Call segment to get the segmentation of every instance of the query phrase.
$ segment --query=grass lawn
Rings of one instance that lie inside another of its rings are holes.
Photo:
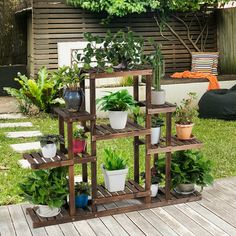
[[[214,177],[219,178],[236,175],[236,160],[235,162],[236,154],[236,122],[231,122],[216,120],[206,120],[196,119],[194,130],[194,135],[204,142],[204,146],[203,151],[206,157],[210,159],[214,162]],[[41,115],[43,116],[30,118],[26,119],[34,124],[32,128],[16,128],[0,129],[0,148],[1,152],[0,159],[0,166],[5,165],[10,169],[7,171],[0,171],[0,205],[21,203],[22,199],[19,194],[18,184],[22,179],[30,170],[21,169],[16,162],[23,156],[12,151],[9,145],[22,142],[34,141],[38,138],[24,139],[10,139],[5,137],[4,132],[10,131],[33,130],[40,130],[41,132],[46,134],[58,132],[58,127],[57,120],[53,119],[46,115]],[[108,141],[103,141],[97,142],[97,148],[99,162],[98,163],[98,176],[100,183],[103,179],[101,174],[100,165],[102,162],[103,149],[106,147],[111,147],[119,150],[123,150],[123,155],[129,159],[129,177],[133,175],[133,163],[132,159],[133,153],[132,142],[132,138],[125,139],[119,139]],[[140,159],[142,171],[144,167],[144,147],[141,147],[141,155]],[[76,174],[80,174],[81,170],[78,166],[76,169]]]

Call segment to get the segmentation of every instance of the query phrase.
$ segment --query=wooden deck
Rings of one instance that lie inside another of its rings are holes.
[[[202,201],[159,208],[128,213],[88,220],[35,229],[32,229],[30,219],[25,213],[25,209],[28,205],[18,205],[4,206],[0,207],[0,236],[12,236],[16,235],[23,236],[67,236],[82,235],[86,236],[99,235],[132,235],[136,236],[141,235],[153,235],[157,236],[162,235],[170,236],[183,235],[189,236],[196,235],[206,236],[211,235],[217,236],[228,235],[236,236],[236,177],[217,180],[213,187],[210,187],[204,190]]]

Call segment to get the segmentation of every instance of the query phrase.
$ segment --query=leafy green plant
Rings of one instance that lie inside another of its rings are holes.
[[[154,166],[151,169],[151,184],[158,184],[162,182],[163,180],[163,172],[162,174],[158,167],[158,162],[156,162]],[[146,179],[146,175],[145,172],[141,172],[140,175],[142,180],[145,180]]]
[[[67,173],[66,168],[62,167],[63,168],[57,168],[46,170],[39,170],[31,172],[23,181],[23,182],[19,184],[20,190],[21,188],[21,193],[26,199],[34,204],[39,205],[47,205],[52,208],[55,207],[60,208],[65,202],[66,197],[69,193],[67,180],[66,175]]]
[[[151,124],[152,128],[159,127],[163,126],[164,124],[163,118],[162,120],[161,118],[156,116],[152,116],[151,120]]]
[[[88,138],[88,136],[86,134],[85,130],[83,126],[78,125],[76,128],[76,129],[73,133],[73,137],[76,139],[84,140]]]
[[[145,113],[144,115],[141,111],[141,108],[138,106],[134,106],[132,110],[133,112],[133,117],[135,121],[137,121],[138,124],[142,125],[142,124],[145,120]]]
[[[125,169],[127,165],[127,160],[121,157],[117,152],[113,151],[110,149],[105,149],[104,151],[104,155],[103,164],[105,169],[109,171],[116,170],[118,170]]]
[[[120,82],[120,86],[125,87],[129,86],[133,86],[134,82],[133,77],[131,76],[126,76],[122,78]]]
[[[141,63],[143,56],[143,45],[144,43],[143,38],[135,36],[133,32],[129,31],[126,33],[122,31],[119,31],[113,35],[109,30],[104,38],[98,37],[100,36],[95,36],[90,33],[85,33],[84,38],[89,42],[84,50],[84,55],[78,54],[77,56],[78,60],[84,62],[84,68],[89,69],[92,67],[91,64],[96,59],[98,69],[103,70],[105,69],[108,72],[113,72],[113,68],[122,69],[129,69],[136,65]]]
[[[18,92],[14,90],[7,88],[4,89],[9,92],[11,96],[12,95],[15,96],[24,104],[29,101],[31,102],[28,104],[32,104],[36,106],[40,111],[49,112],[51,107],[51,106],[55,104],[55,99],[59,97],[59,94],[61,87],[62,89],[60,81],[53,79],[52,76],[45,67],[43,67],[39,70],[38,75],[38,77],[34,79],[30,79],[28,78],[24,75],[18,74],[18,78],[14,78],[21,86],[21,87]]]
[[[134,107],[136,103],[133,98],[129,93],[128,90],[119,90],[121,91],[113,92],[108,92],[109,94],[104,96],[101,98],[96,100],[97,104],[99,104],[99,108],[104,111],[125,111],[130,110]]]
[[[87,195],[91,194],[90,193],[90,187],[88,183],[84,182],[78,182],[80,183],[76,183],[75,188],[75,193],[77,196],[82,194]]]
[[[175,114],[175,120],[177,124],[189,124],[193,123],[193,118],[197,116],[197,112],[196,107],[195,108],[193,103],[195,99],[196,101],[196,93],[188,93],[189,98],[185,99],[182,100],[180,105],[178,106],[177,106]]]
[[[61,81],[62,85],[63,85],[72,90],[76,90],[80,85],[79,83],[88,77],[87,76],[85,73],[84,74],[81,68],[79,68],[77,64],[75,64],[71,67],[67,66],[64,66],[58,69],[58,71],[54,72],[52,78],[53,80],[57,81]]]
[[[64,143],[64,138],[60,135],[48,134],[50,135],[46,135],[39,137],[39,139],[41,147],[42,147],[48,144],[55,143],[55,144],[60,143]]]

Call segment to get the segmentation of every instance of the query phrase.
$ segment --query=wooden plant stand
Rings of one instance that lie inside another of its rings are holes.
[[[188,141],[181,141],[176,138],[171,136],[172,114],[176,109],[174,105],[167,103],[161,106],[155,106],[151,105],[151,94],[152,70],[137,70],[135,71],[115,72],[111,74],[101,73],[90,73],[90,114],[85,109],[85,104],[83,104],[82,111],[77,113],[72,113],[65,109],[56,108],[55,111],[58,115],[59,125],[59,133],[65,137],[65,123],[67,127],[67,150],[64,145],[61,145],[56,157],[51,159],[44,159],[41,153],[24,154],[24,158],[31,164],[32,169],[39,169],[54,168],[62,166],[67,166],[69,170],[69,204],[68,208],[62,208],[61,212],[58,216],[49,218],[41,218],[36,213],[36,208],[28,208],[27,212],[31,217],[33,223],[33,227],[40,227],[81,220],[144,209],[193,201],[200,200],[202,196],[196,191],[190,195],[180,195],[171,190],[171,175],[170,171],[171,163],[171,153],[180,150],[184,150],[202,147],[202,143],[196,140]],[[114,130],[107,124],[96,124],[96,80],[101,78],[120,77],[128,75],[133,76],[134,81],[133,92],[134,99],[142,106],[146,106],[146,123],[145,127],[138,125],[136,121],[129,120],[125,129],[121,130]],[[97,158],[96,145],[97,141],[121,138],[126,137],[134,137],[134,175],[133,179],[126,182],[125,190],[123,191],[112,193],[105,189],[104,185],[98,185],[97,180]],[[88,182],[88,164],[91,164],[91,199],[89,207],[85,209],[75,209],[75,202],[74,179],[74,167],[77,163],[82,165],[82,177],[84,182]],[[166,153],[166,180],[165,187],[159,190],[157,197],[151,199],[151,193],[150,189],[151,181],[151,159],[153,155],[154,161],[158,160],[158,153]],[[72,146],[73,122],[79,122],[91,133],[91,153],[86,153],[74,156]],[[161,113],[166,114],[166,137],[162,139],[159,145],[151,145],[151,115],[157,115]],[[139,186],[139,169],[140,145],[145,145],[145,164],[146,180],[145,187]],[[139,89],[138,84],[139,76],[146,76],[146,102],[139,101]],[[80,87],[85,91],[85,83],[83,82]],[[140,139],[141,135],[145,139]]]

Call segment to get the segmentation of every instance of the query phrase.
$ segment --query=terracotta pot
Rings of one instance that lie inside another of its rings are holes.
[[[74,139],[73,142],[73,153],[76,154],[82,153],[85,152],[86,146],[86,140],[84,140]]]
[[[181,124],[177,124],[176,122],[176,129],[177,137],[182,140],[187,140],[191,138],[192,131],[194,123],[193,125],[193,123],[191,124],[185,125]]]

